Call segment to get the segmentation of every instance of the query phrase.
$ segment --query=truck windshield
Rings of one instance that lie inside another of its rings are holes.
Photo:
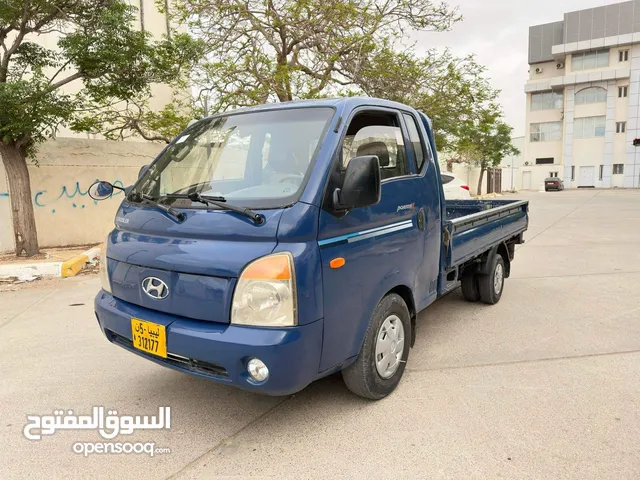
[[[305,179],[314,162],[315,157],[334,112],[332,108],[310,107],[225,115],[203,120],[186,129],[159,157],[138,182],[132,194],[146,195],[160,202],[180,208],[211,208],[189,199],[195,193],[205,196],[220,197],[229,204],[255,208],[277,208],[295,203],[301,194]]]

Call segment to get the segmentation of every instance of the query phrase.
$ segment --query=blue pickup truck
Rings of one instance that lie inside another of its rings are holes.
[[[101,272],[102,289],[94,301],[99,325],[108,341],[161,365],[244,389],[272,395],[285,395],[299,391],[315,380],[340,370],[348,388],[360,396],[377,400],[391,393],[399,383],[414,342],[416,315],[442,296],[461,285],[465,300],[495,305],[500,299],[516,250],[528,225],[528,202],[510,200],[479,200],[445,201],[429,117],[409,106],[373,98],[346,98],[271,104],[213,116],[192,124],[168,145],[150,166],[143,168],[135,185],[128,187],[102,251]],[[95,200],[108,198],[116,187],[105,181],[94,184],[89,191]]]

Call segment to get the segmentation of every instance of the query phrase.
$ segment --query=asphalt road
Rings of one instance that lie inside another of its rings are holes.
[[[329,377],[290,397],[274,398],[251,394],[162,368],[109,344],[98,329],[91,304],[99,285],[96,277],[78,277],[0,294],[0,478],[117,478],[156,479],[243,478],[395,478],[640,479],[640,191],[568,191],[516,195],[530,200],[531,222],[526,245],[520,246],[500,304],[492,306],[465,303],[458,290],[421,313],[416,344],[410,355],[405,376],[395,393],[381,402],[366,401],[349,394],[338,376]],[[154,414],[161,405],[172,407],[171,429],[116,437],[116,441],[149,442],[172,450],[164,455],[80,455],[72,452],[72,443],[103,441],[96,431],[62,431],[33,442],[25,439],[22,432],[28,414],[49,414],[61,408],[84,414],[101,405],[127,415]]]

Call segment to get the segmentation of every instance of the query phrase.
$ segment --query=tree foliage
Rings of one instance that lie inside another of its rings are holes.
[[[385,98],[410,105],[426,113],[433,121],[437,150],[455,150],[459,141],[482,114],[488,105],[495,102],[499,92],[493,88],[484,76],[485,68],[476,62],[472,56],[460,58],[454,56],[447,50],[440,52],[433,49],[420,56],[412,52],[412,48],[401,52],[389,47],[379,50],[365,60],[358,69],[354,68],[353,82],[356,90],[371,96]]]
[[[481,65],[471,56],[459,58],[447,50],[430,49],[417,55],[415,45],[404,44],[409,31],[440,31],[448,29],[461,18],[456,10],[443,3],[427,0],[221,0],[178,0],[172,13],[177,21],[186,22],[194,34],[205,41],[207,53],[194,75],[195,83],[213,99],[211,110],[217,111],[269,102],[339,95],[368,95],[393,100],[411,105],[427,113],[432,119],[438,149],[456,151],[467,132],[478,124],[488,106],[494,106],[499,92],[492,88]]]
[[[480,111],[480,115],[467,125],[461,137],[457,143],[456,151],[462,156],[472,160],[468,162],[481,168],[477,190],[480,194],[484,172],[488,169],[499,166],[505,156],[520,154],[519,150],[512,145],[512,127],[505,123],[502,117],[502,112],[498,105],[493,102]]]
[[[214,109],[219,110],[274,101],[288,101],[301,98],[313,98],[337,92],[337,88],[351,86],[357,69],[376,51],[400,38],[405,30],[445,30],[460,18],[456,10],[443,3],[424,0],[179,0],[173,12],[178,21],[187,23],[196,36],[205,40],[208,51],[197,81],[214,93]]]
[[[91,106],[96,107],[112,102],[116,99],[127,100],[148,92],[151,83],[173,81],[188,60],[184,55],[176,55],[175,40],[151,41],[149,34],[135,29],[135,9],[121,0],[10,0],[0,4],[0,107],[0,138],[4,144],[16,146],[28,154],[34,154],[37,144],[54,135],[56,130]],[[56,48],[47,48],[32,41],[36,36],[51,33],[57,34],[60,38]],[[73,82],[81,82],[79,91],[73,95],[63,93],[62,87]]]
[[[34,158],[38,144],[54,136],[61,126],[68,125],[80,130],[109,131],[120,118],[104,115],[104,107],[110,108],[119,102],[144,104],[141,100],[149,97],[152,84],[180,82],[194,60],[200,56],[202,43],[186,35],[154,41],[148,33],[136,29],[136,10],[124,0],[4,0],[0,5],[0,155],[8,173],[17,253],[35,254],[38,250],[26,158]],[[57,44],[50,48],[40,40],[44,35],[49,40],[57,38]]]
[[[196,106],[194,99],[183,92],[173,91],[172,100],[161,109],[156,111],[149,107],[154,95],[149,93],[127,100],[116,101],[112,104],[100,106],[99,108],[90,108],[87,114],[78,115],[70,124],[73,130],[99,134],[110,140],[122,140],[132,137],[139,137],[149,141],[159,141],[167,144],[185,128],[190,121],[203,115],[202,109]]]

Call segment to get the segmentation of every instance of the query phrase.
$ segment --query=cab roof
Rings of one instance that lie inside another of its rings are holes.
[[[346,97],[342,98],[331,98],[304,100],[298,100],[287,102],[271,103],[255,106],[242,108],[220,113],[219,115],[240,112],[248,112],[283,109],[315,107],[327,107],[334,108],[343,107],[352,108],[363,105],[401,109],[405,110],[414,108],[397,102],[371,97]]]

